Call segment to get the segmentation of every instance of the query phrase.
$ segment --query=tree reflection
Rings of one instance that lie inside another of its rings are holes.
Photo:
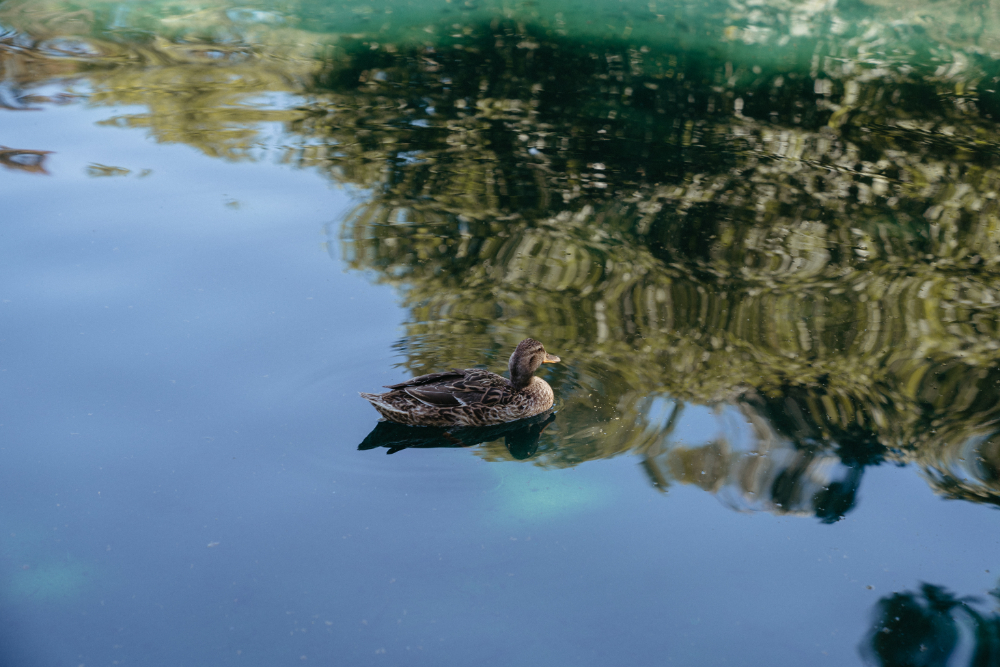
[[[974,134],[994,126],[975,106],[916,105],[916,99],[940,98],[940,83],[911,75],[895,96],[881,99],[874,88],[886,80],[847,80],[859,126],[807,91],[820,85],[817,78],[786,85],[796,71],[751,73],[698,53],[649,54],[620,45],[573,45],[501,24],[473,48],[446,52],[358,50],[329,63],[297,132],[327,142],[300,157],[342,181],[363,184],[373,193],[338,230],[348,262],[402,288],[411,316],[403,349],[413,373],[496,357],[521,335],[542,336],[576,362],[553,378],[565,416],[552,430],[560,445],[542,450],[538,462],[562,465],[638,451],[655,486],[666,489],[671,480],[699,484],[740,508],[812,514],[833,522],[852,508],[865,467],[887,460],[919,463],[934,486],[950,496],[996,503],[999,495],[988,441],[999,414],[996,387],[998,289],[995,205],[985,189],[998,174],[994,158],[982,153],[969,163],[966,145],[905,128],[952,124]],[[698,448],[677,445],[646,413],[656,398],[735,407],[756,425],[756,447],[737,453],[722,439]],[[917,125],[887,120],[920,113]],[[721,73],[733,71],[718,93]]]
[[[0,164],[8,169],[31,173],[44,174],[48,174],[45,165],[46,156],[52,153],[50,151],[23,149],[16,149],[0,146]]]
[[[971,657],[964,663],[972,667],[986,667],[1000,663],[1000,615],[980,613],[970,604],[975,598],[957,598],[944,588],[924,583],[919,593],[909,592],[897,593],[881,599],[874,610],[872,626],[860,650],[867,663],[884,667],[925,667],[950,665],[960,646]]]
[[[225,159],[258,159],[262,122],[284,123],[283,162],[316,169],[367,194],[345,222],[330,223],[330,247],[352,267],[398,288],[409,316],[399,350],[412,374],[484,362],[501,366],[507,350],[526,335],[540,338],[573,362],[550,372],[561,416],[531,446],[516,448],[540,465],[559,466],[635,452],[656,489],[695,483],[737,508],[808,514],[833,522],[853,508],[865,467],[888,461],[916,465],[936,490],[949,497],[1000,505],[1000,198],[998,61],[988,54],[996,27],[934,2],[918,10],[943,22],[895,20],[863,6],[787,10],[767,4],[749,12],[726,4],[727,24],[708,41],[659,39],[648,25],[601,39],[576,34],[568,27],[496,12],[415,35],[383,29],[310,37],[280,17],[230,12],[222,2],[165,19],[141,37],[108,27],[109,17],[74,15],[71,25],[57,26],[23,3],[6,3],[4,20],[21,30],[0,44],[5,71],[22,72],[25,57],[59,64],[40,79],[85,75],[50,54],[57,35],[73,34],[80,60],[101,65],[86,72],[90,104],[141,104],[146,111],[113,117],[108,124],[147,128],[156,140],[185,142]],[[718,434],[700,443],[681,441],[674,433],[685,407],[712,406],[721,425]],[[294,94],[295,104],[264,104],[263,92]],[[17,75],[18,103],[30,100],[31,77]],[[495,443],[475,450],[485,458],[510,458]],[[679,22],[662,34],[684,34]]]

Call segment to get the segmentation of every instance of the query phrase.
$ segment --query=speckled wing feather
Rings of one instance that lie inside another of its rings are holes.
[[[457,380],[464,378],[467,372],[467,370],[453,369],[448,371],[429,374],[415,377],[403,382],[391,385],[384,385],[386,389],[394,390],[425,385],[434,383],[438,381]]]
[[[443,408],[474,405],[489,406],[501,403],[512,395],[512,388],[508,380],[491,372],[479,369],[467,369],[422,376],[403,384],[398,389],[429,406]]]

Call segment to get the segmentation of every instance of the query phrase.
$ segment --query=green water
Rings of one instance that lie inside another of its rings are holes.
[[[710,494],[732,509],[843,527],[863,502],[862,482],[897,465],[928,501],[959,500],[969,513],[1000,505],[1000,193],[1000,5],[994,2],[692,2],[278,1],[81,2],[4,0],[0,4],[0,114],[90,113],[100,130],[141,134],[150,146],[191,148],[205,163],[203,180],[242,164],[307,173],[351,199],[313,229],[329,260],[393,295],[402,321],[391,348],[397,372],[405,376],[483,364],[500,372],[516,342],[530,335],[564,360],[544,374],[556,392],[556,420],[518,454],[500,439],[451,454],[490,464],[476,526],[545,528],[602,514],[594,535],[612,534],[618,490],[588,463],[627,456],[636,461],[651,498]],[[941,588],[958,585],[919,573],[870,600],[868,634],[840,642],[849,659],[884,665],[998,664],[997,616]],[[162,172],[153,153],[127,152],[82,166],[70,177],[59,171],[61,150],[39,131],[36,145],[0,134],[4,177],[87,179],[155,197]],[[57,599],[85,595],[91,576],[79,561],[48,555],[41,566],[10,571],[8,597]],[[360,389],[342,375],[332,385],[359,443],[375,422],[351,393]],[[200,225],[235,220],[259,203],[227,186]],[[689,664],[717,664],[740,655],[736,641],[717,651],[705,643],[670,655]],[[335,345],[356,345],[366,336],[334,310],[326,321]],[[993,536],[994,513],[976,513],[969,534]],[[995,560],[997,541],[991,536],[963,551]],[[464,575],[463,591],[491,591],[487,575]],[[253,243],[254,232],[232,228],[231,244]],[[916,619],[897,629],[897,612]],[[858,545],[880,540],[874,529]]]

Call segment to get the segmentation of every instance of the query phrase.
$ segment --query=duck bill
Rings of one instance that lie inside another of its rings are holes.
[[[547,353],[543,362],[544,363],[558,363],[561,361],[560,357]]]

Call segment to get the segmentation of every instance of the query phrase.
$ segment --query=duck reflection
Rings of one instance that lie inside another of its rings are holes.
[[[996,613],[982,613],[970,605],[977,600],[971,597],[957,598],[944,587],[923,583],[919,593],[907,591],[882,598],[876,605],[872,625],[860,648],[860,652],[868,664],[884,667],[929,667],[961,664],[973,667],[990,667],[1000,664],[1000,615]],[[961,655],[970,656],[964,660],[957,659]],[[998,592],[993,590],[992,595],[997,598]]]
[[[533,457],[538,451],[541,434],[555,419],[555,413],[551,410],[530,418],[486,427],[462,427],[450,428],[410,426],[388,421],[380,421],[359,446],[358,450],[369,450],[381,447],[387,448],[387,454],[393,454],[404,449],[413,448],[468,447],[503,439],[507,451],[512,459],[523,460]]]

